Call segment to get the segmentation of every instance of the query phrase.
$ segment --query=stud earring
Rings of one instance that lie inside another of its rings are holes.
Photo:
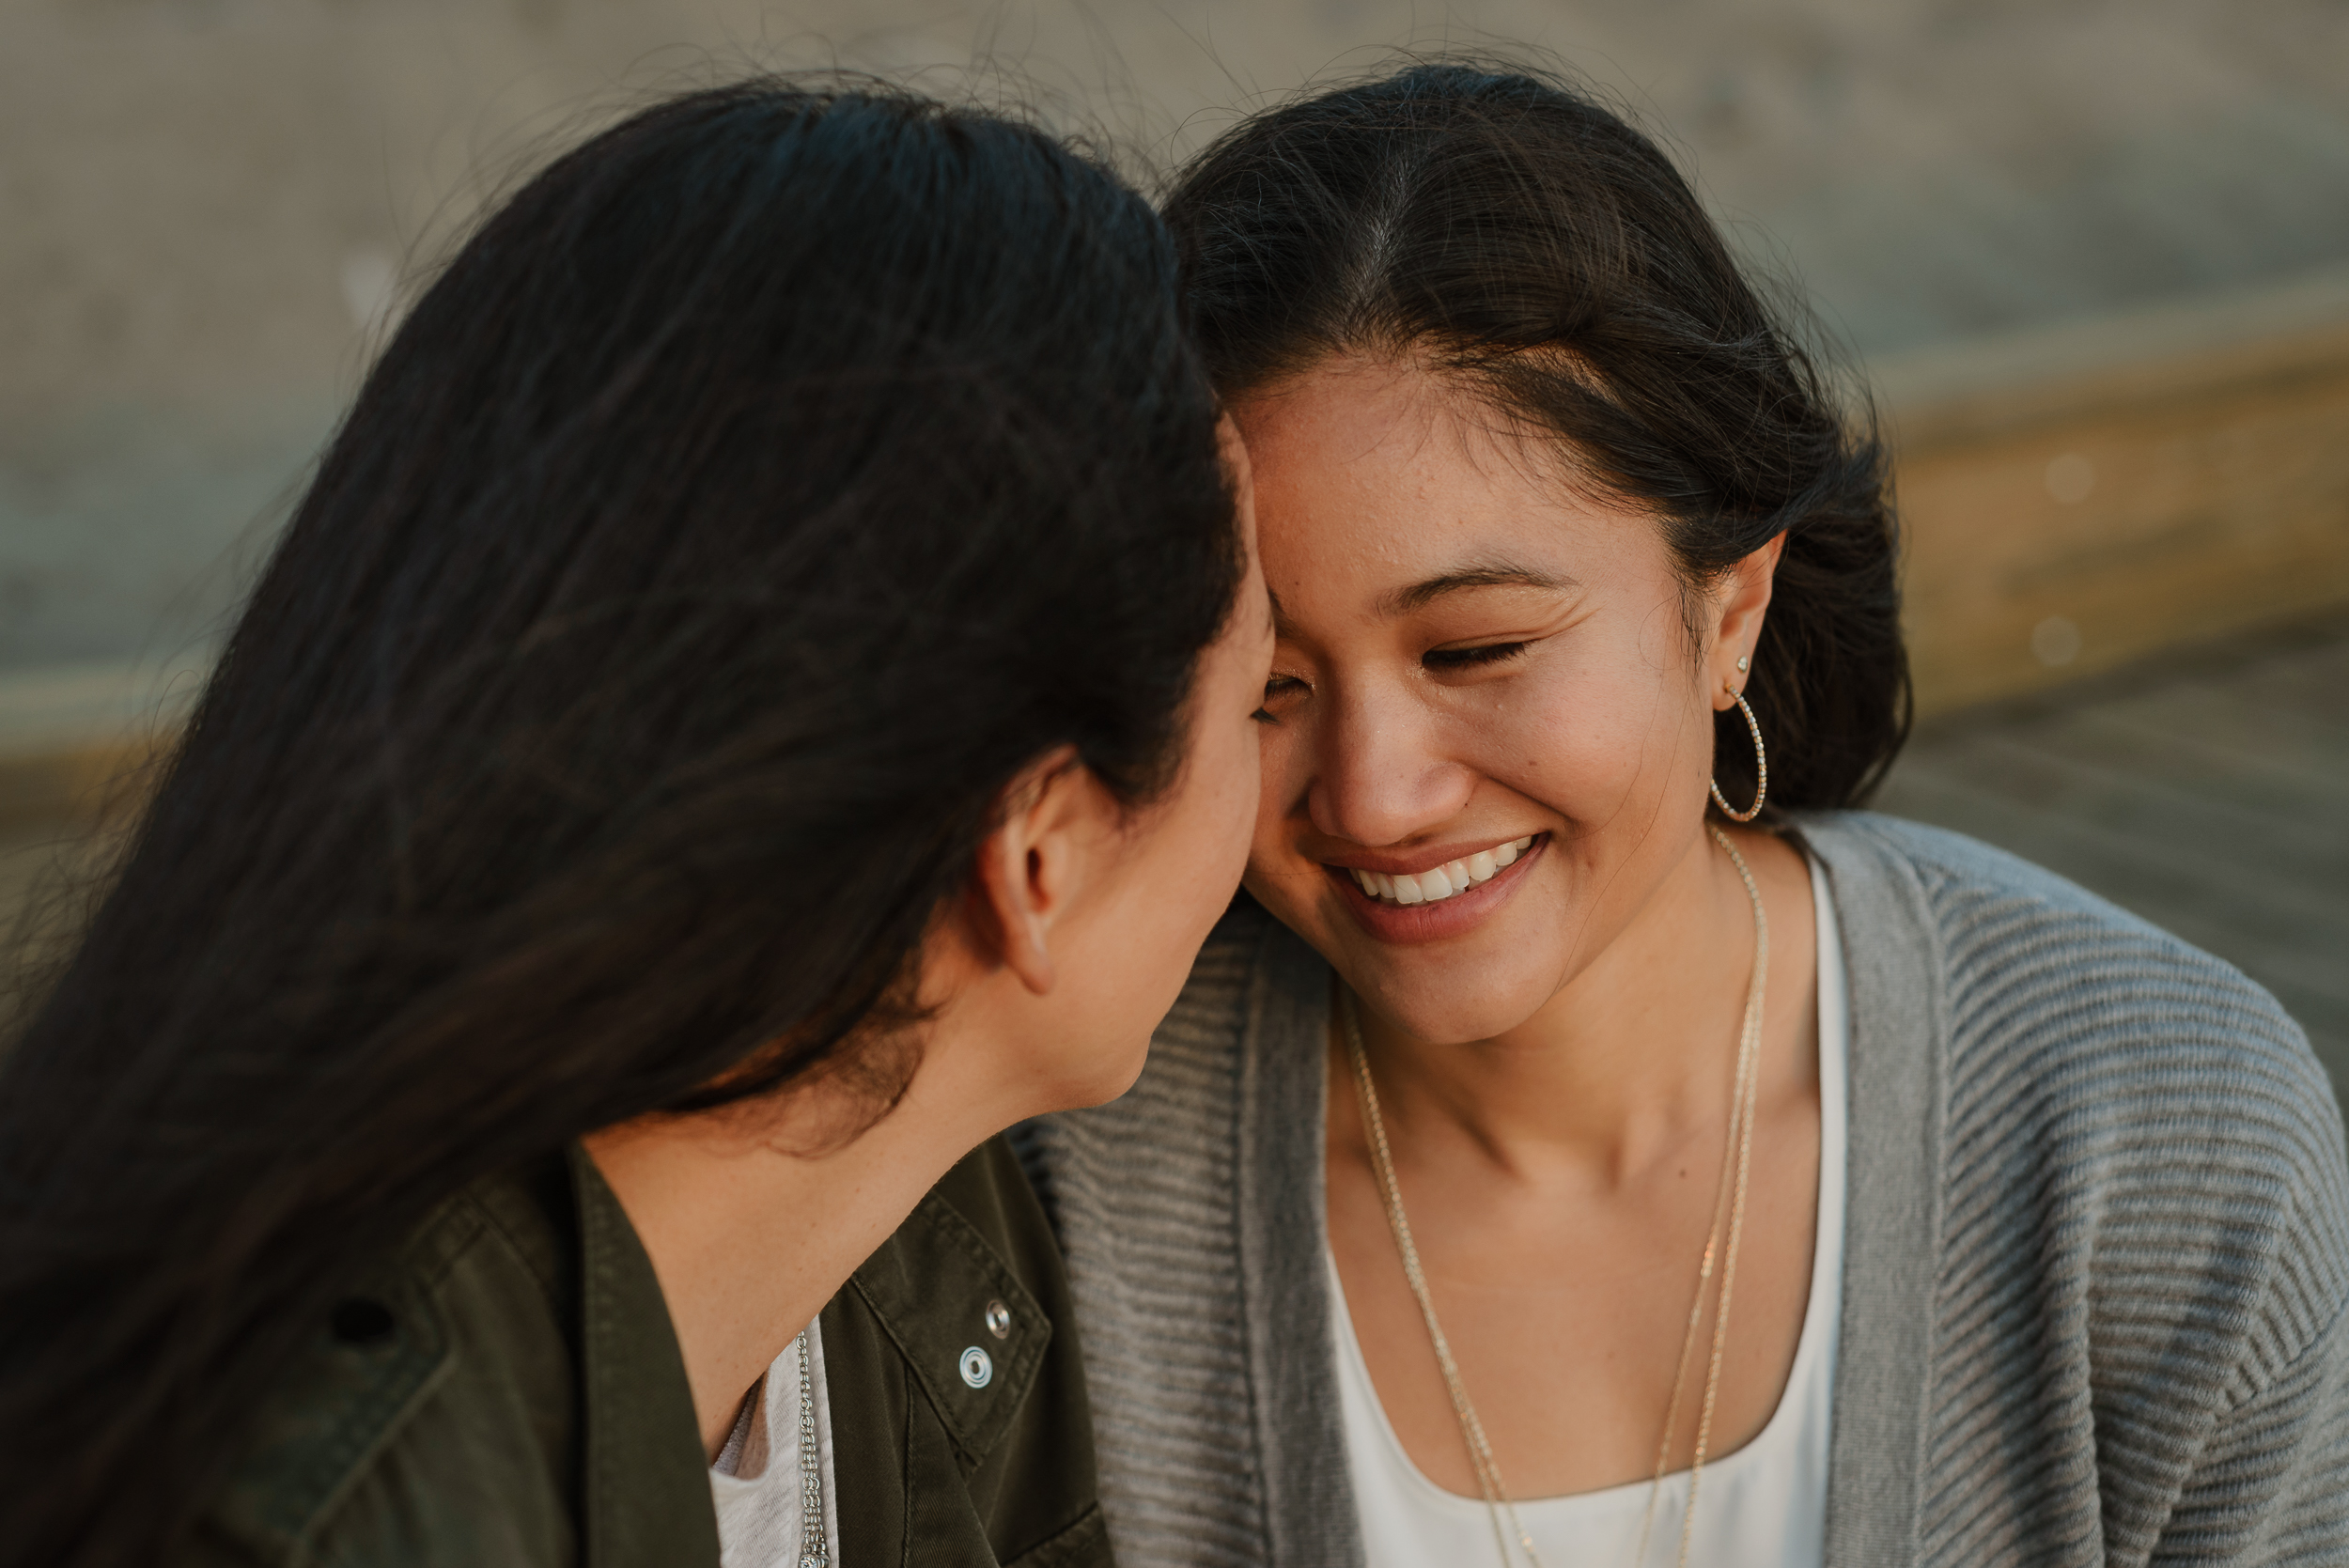
[[[1747,673],[1750,663],[1750,657],[1741,654],[1735,660],[1735,667],[1739,673]]]

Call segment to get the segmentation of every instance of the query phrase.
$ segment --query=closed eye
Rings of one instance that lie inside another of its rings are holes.
[[[1296,677],[1275,674],[1268,679],[1264,691],[1264,705],[1250,716],[1261,723],[1277,723],[1279,719],[1269,711],[1271,704],[1282,698],[1302,692],[1309,692],[1311,689],[1308,683]]]
[[[1522,656],[1532,645],[1529,640],[1460,648],[1431,649],[1423,656],[1423,665],[1432,672],[1440,674],[1501,663]]]

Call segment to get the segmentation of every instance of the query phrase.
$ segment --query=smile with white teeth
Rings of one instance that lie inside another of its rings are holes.
[[[1406,906],[1442,901],[1486,881],[1516,861],[1533,842],[1532,834],[1419,873],[1394,875],[1344,867],[1367,895],[1386,903]]]

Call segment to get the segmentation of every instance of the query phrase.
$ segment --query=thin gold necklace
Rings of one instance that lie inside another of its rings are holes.
[[[1731,1116],[1712,1217],[1665,1418],[1639,1545],[1637,1563],[1645,1564],[1654,1518],[1677,1422],[1689,1358],[1703,1316],[1706,1291],[1719,1258],[1721,1279],[1709,1363],[1696,1436],[1688,1500],[1684,1508],[1677,1562],[1687,1568],[1697,1497],[1716,1405],[1749,1184],[1768,944],[1767,920],[1756,883],[1741,855],[1719,828],[1708,828],[1714,839],[1728,855],[1747,891],[1755,919],[1755,950],[1734,1079]],[[1516,1568],[1510,1537],[1532,1568],[1541,1568],[1532,1539],[1521,1524],[1436,1312],[1403,1203],[1351,991],[1342,997],[1341,1019],[1388,1216],[1409,1287],[1421,1312],[1487,1509],[1503,1568]]]

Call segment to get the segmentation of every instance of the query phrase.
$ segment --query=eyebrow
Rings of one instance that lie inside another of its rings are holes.
[[[1476,563],[1383,595],[1378,607],[1383,615],[1394,616],[1411,613],[1448,594],[1470,589],[1504,586],[1561,592],[1579,585],[1574,580],[1505,562]]]

